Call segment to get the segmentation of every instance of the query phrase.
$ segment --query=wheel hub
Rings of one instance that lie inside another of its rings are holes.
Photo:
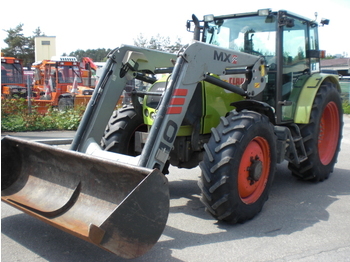
[[[250,184],[252,185],[259,180],[262,174],[263,167],[262,163],[257,155],[255,158],[251,157],[251,165],[248,169],[249,173],[248,180],[250,180]]]

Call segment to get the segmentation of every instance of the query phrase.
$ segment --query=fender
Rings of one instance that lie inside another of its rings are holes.
[[[329,81],[333,83],[339,92],[341,91],[337,75],[320,73],[317,73],[310,76],[304,85],[298,99],[294,116],[294,122],[297,124],[308,124],[309,122],[311,112],[313,103],[317,93],[320,87],[324,81]]]
[[[275,111],[273,107],[272,107],[268,104],[267,103],[255,100],[241,100],[243,101],[239,101],[231,103],[230,105],[236,107],[236,109],[238,112],[244,109],[246,109],[254,111],[267,116],[272,124],[276,125],[275,116]]]

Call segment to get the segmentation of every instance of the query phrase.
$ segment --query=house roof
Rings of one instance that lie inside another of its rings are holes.
[[[337,67],[342,66],[349,67],[350,63],[350,58],[336,58],[334,59],[322,59],[321,62],[321,67]]]

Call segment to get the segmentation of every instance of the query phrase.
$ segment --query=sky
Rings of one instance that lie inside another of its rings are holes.
[[[200,19],[207,14],[222,15],[255,11],[259,9],[270,8],[274,11],[284,9],[311,19],[315,18],[314,12],[318,12],[317,22],[322,18],[330,19],[329,26],[319,27],[320,45],[321,49],[332,55],[346,53],[350,56],[349,28],[350,0],[300,0],[286,1],[276,0],[264,1],[258,0],[242,1],[226,0],[216,1],[203,0],[199,1],[183,0],[170,1],[160,0],[142,0],[127,1],[123,0],[113,1],[108,0],[86,1],[62,0],[58,1],[36,0],[16,0],[15,2],[2,0],[0,20],[1,30],[1,48],[8,47],[3,41],[7,36],[6,30],[14,28],[22,22],[24,37],[32,36],[35,29],[39,27],[46,36],[56,36],[56,43],[57,55],[68,54],[79,49],[85,50],[89,49],[108,48],[114,49],[124,44],[133,45],[134,41],[140,34],[148,38],[159,35],[170,38],[174,41],[179,37],[184,45],[192,40],[192,34],[186,31],[186,21],[191,19],[193,13]]]

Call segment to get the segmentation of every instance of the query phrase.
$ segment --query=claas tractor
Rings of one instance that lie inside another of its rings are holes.
[[[176,55],[159,51],[124,45],[109,54],[105,69],[88,105],[69,150],[51,146],[42,142],[25,141],[14,137],[5,137],[2,141],[2,200],[11,205],[45,222],[125,258],[133,258],[144,254],[157,242],[165,227],[169,211],[168,166],[172,165],[181,168],[201,167],[201,176],[198,183],[206,210],[217,220],[229,223],[242,223],[256,216],[262,209],[271,188],[277,164],[287,160],[292,174],[301,180],[324,181],[333,172],[340,146],[342,134],[342,109],[338,76],[321,72],[320,59],[323,53],[319,48],[317,22],[283,10],[275,12],[267,9],[249,13],[219,16],[207,15],[200,21],[195,15],[187,23],[188,30],[193,32],[194,40]],[[147,90],[132,90],[132,103],[115,111],[115,106],[127,83],[135,78],[150,85]]]

